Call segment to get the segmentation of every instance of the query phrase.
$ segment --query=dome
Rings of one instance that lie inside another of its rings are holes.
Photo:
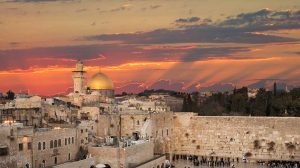
[[[100,72],[92,76],[91,81],[90,79],[89,85],[88,85],[91,90],[113,90],[114,86],[113,88],[113,84],[111,80],[111,79],[104,74]]]

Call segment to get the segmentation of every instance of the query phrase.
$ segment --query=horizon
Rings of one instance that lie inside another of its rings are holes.
[[[275,81],[291,88],[300,86],[300,50],[300,4],[295,0],[288,3],[279,0],[253,1],[243,1],[233,0],[222,2],[216,0],[212,1],[143,1],[131,0],[123,1],[93,0],[87,1],[76,0],[0,0],[0,82],[0,92],[4,93],[9,90],[18,91],[26,90],[37,95],[53,95],[66,92],[72,88],[72,71],[78,58],[86,64],[87,80],[100,69],[112,79],[117,92],[138,93],[146,89],[164,89],[188,92],[219,85],[221,90],[230,88],[229,84],[236,87],[249,86],[270,86]],[[221,4],[216,6],[216,1]]]

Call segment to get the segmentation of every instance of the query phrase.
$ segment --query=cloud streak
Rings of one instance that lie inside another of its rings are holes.
[[[201,20],[199,17],[181,18],[175,20],[175,23],[179,24],[177,29],[159,29],[147,32],[141,32],[126,34],[104,34],[84,37],[84,39],[94,41],[92,40],[111,41],[123,41],[124,43],[137,44],[151,44],[174,43],[200,43],[204,42],[213,43],[228,43],[232,42],[237,43],[263,43],[286,42],[291,42],[300,41],[297,39],[272,35],[255,33],[258,32],[271,30],[298,29],[300,28],[300,11],[274,11],[266,9],[251,13],[243,13],[233,17],[231,17],[221,22],[212,22],[208,19]]]

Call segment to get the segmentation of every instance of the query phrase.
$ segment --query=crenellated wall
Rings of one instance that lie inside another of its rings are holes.
[[[193,154],[201,156],[214,157],[223,158],[241,159],[243,155],[247,155],[249,160],[300,160],[300,118],[286,117],[254,117],[232,116],[216,117],[212,116],[208,117],[202,116],[197,116],[192,113],[177,113],[173,116],[174,132],[173,140],[174,152],[176,154]]]

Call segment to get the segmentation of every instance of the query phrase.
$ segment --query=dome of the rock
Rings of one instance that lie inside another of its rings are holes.
[[[88,85],[91,90],[113,90],[114,88],[113,84],[110,78],[104,74],[100,72],[92,76],[91,81],[90,79],[89,85]]]

